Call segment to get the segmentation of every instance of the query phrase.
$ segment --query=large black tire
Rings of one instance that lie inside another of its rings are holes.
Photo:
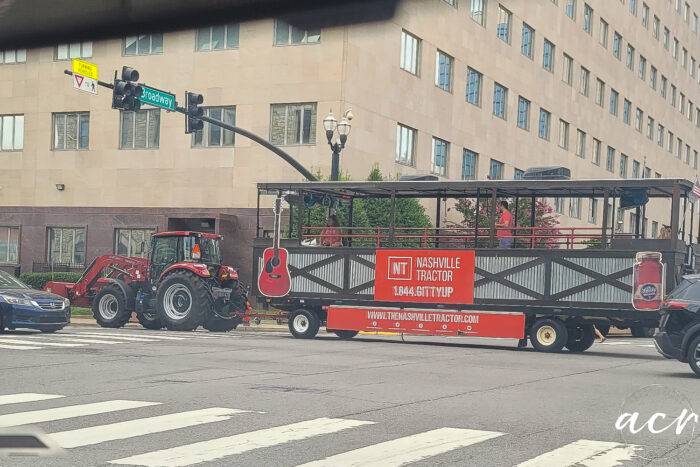
[[[601,334],[605,337],[607,337],[611,327],[610,325],[598,325],[600,326],[596,326],[596,327]]]
[[[530,327],[530,337],[533,347],[537,350],[543,352],[560,352],[568,340],[568,335],[566,327],[563,322],[555,318],[540,318]]]
[[[632,336],[640,338],[645,337],[653,337],[655,332],[655,328],[643,327],[638,326],[630,327]]]
[[[318,332],[320,325],[319,318],[315,312],[305,309],[298,309],[290,314],[289,319],[288,326],[291,333],[295,338],[307,339],[314,338]]]
[[[336,330],[334,331],[333,331],[337,336],[343,339],[350,339],[356,336],[359,332],[360,331],[342,330]]]
[[[236,318],[226,319],[221,318],[217,316],[210,316],[204,320],[202,326],[206,329],[211,332],[228,332],[235,329],[240,323],[240,319]]]
[[[696,375],[696,376],[700,377],[700,335],[697,335],[691,342],[688,348],[687,355],[688,362],[690,367]]]
[[[128,322],[131,316],[131,312],[126,310],[126,299],[121,289],[114,285],[107,285],[99,291],[93,300],[92,309],[94,318],[101,327],[110,328],[121,328]]]
[[[137,318],[139,322],[144,328],[154,330],[159,330],[164,327],[161,321],[156,312],[137,312]]]
[[[568,338],[565,347],[572,352],[583,352],[591,347],[595,340],[595,333],[592,325],[588,324],[584,324],[582,325],[578,325],[574,327],[567,328]]]
[[[43,327],[39,329],[42,333],[53,333],[62,329],[64,327],[62,326],[55,326],[51,327]]]
[[[164,278],[158,287],[156,301],[157,305],[158,317],[168,330],[179,331],[193,331],[201,324],[204,317],[212,313],[212,303],[207,290],[201,278],[192,273],[185,271],[176,271]]]

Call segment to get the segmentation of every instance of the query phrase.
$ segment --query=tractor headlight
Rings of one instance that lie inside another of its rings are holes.
[[[29,306],[33,306],[32,301],[27,299],[0,295],[0,299],[1,298],[7,303],[15,305]]]

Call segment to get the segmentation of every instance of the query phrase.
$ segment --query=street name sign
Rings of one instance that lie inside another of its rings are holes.
[[[97,65],[81,60],[77,59],[73,59],[73,73],[84,76],[93,80],[98,80],[98,69]]]
[[[148,104],[166,109],[166,110],[175,111],[176,107],[175,95],[140,84],[143,90],[142,94],[139,98],[139,101]]]

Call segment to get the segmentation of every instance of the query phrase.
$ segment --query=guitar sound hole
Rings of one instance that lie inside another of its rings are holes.
[[[272,266],[274,267],[278,267],[280,264],[280,259],[278,258],[272,258],[271,261]]]

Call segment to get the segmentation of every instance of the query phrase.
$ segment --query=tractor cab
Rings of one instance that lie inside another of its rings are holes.
[[[219,235],[188,231],[176,231],[174,232],[165,232],[154,234],[152,238],[150,276],[152,284],[158,282],[164,272],[177,263],[193,263],[205,265],[212,278],[217,276],[221,263],[219,244],[222,237]]]

